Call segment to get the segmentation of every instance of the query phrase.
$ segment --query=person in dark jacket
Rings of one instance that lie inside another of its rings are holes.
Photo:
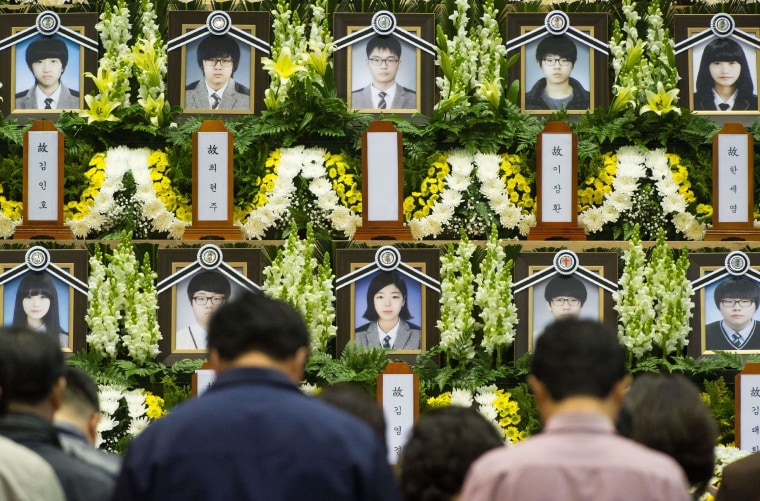
[[[63,356],[56,338],[52,336],[42,335],[21,327],[5,327],[0,330],[0,387],[2,391],[0,398],[0,434],[30,449],[38,454],[52,466],[64,490],[67,501],[108,501],[113,493],[114,479],[105,472],[90,465],[83,461],[64,452],[52,423],[54,413],[59,407],[66,384]]]
[[[570,76],[575,66],[577,58],[577,48],[574,42],[564,35],[555,36],[551,34],[540,41],[536,50],[536,60],[545,77],[538,80],[526,94],[526,110],[557,110],[561,109],[574,110],[587,110],[590,106],[590,94],[579,81]]]

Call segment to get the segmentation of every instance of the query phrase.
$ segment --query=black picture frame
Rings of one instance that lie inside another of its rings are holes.
[[[397,271],[403,278],[407,285],[409,306],[413,317],[409,322],[419,322],[421,333],[421,349],[392,350],[388,356],[393,359],[413,363],[419,353],[438,344],[440,340],[440,334],[436,325],[440,313],[439,293]],[[366,297],[356,297],[367,291],[368,283],[380,270],[376,270],[369,276],[340,288],[337,292],[337,325],[336,348],[339,357],[347,344],[355,342],[357,326],[368,322],[361,318],[363,307],[366,303]],[[440,256],[438,249],[398,249],[403,263],[436,280],[439,280]],[[336,254],[336,276],[342,277],[374,262],[376,249],[337,249]],[[412,306],[413,290],[418,291],[413,300],[420,301]]]
[[[398,37],[402,47],[401,64],[398,71],[408,71],[405,55],[409,49],[414,51],[414,79],[411,78],[411,72],[399,75],[398,84],[415,91],[417,100],[414,108],[394,108],[390,106],[384,110],[370,107],[357,108],[353,106],[352,91],[366,86],[369,82],[366,71],[361,71],[356,67],[357,63],[366,64],[366,45],[369,38],[378,35],[374,34],[368,37],[333,53],[333,61],[337,95],[346,101],[348,107],[376,114],[390,113],[408,117],[417,112],[431,117],[435,99],[435,58]],[[399,27],[432,44],[435,44],[435,18],[433,14],[413,14],[394,14]],[[335,12],[333,33],[336,40],[366,28],[371,25],[373,13],[353,13]]]
[[[56,291],[61,328],[68,334],[65,346],[60,346],[65,354],[71,354],[85,348],[87,328],[85,317],[87,309],[87,295],[76,290],[60,278],[46,270],[36,271],[28,269],[0,285],[0,291],[3,325],[12,325],[14,321],[14,310],[20,298],[17,293],[20,284],[28,274],[33,273],[45,275],[51,279]],[[50,257],[50,263],[82,282],[86,283],[88,276],[88,251],[83,249],[54,249],[48,250]],[[3,274],[24,263],[27,250],[0,250],[0,274]]]
[[[241,51],[240,61],[232,76],[237,84],[243,85],[249,89],[249,107],[244,109],[220,109],[216,110],[187,106],[189,96],[187,86],[197,82],[203,85],[203,73],[196,60],[198,46],[204,38],[216,36],[208,33],[200,38],[179,47],[169,52],[168,61],[168,97],[170,104],[182,107],[185,114],[209,115],[224,117],[232,117],[247,114],[257,114],[264,110],[264,96],[269,84],[269,75],[263,68],[261,58],[267,56],[259,50],[233,37],[229,33],[225,35],[236,42]],[[269,12],[249,12],[232,12],[228,13],[234,27],[250,34],[268,43],[271,25]],[[168,18],[168,29],[170,41],[204,25],[209,15],[209,11],[170,11]]]
[[[754,107],[750,106],[746,109],[724,111],[716,109],[707,109],[707,100],[697,95],[696,89],[704,50],[708,44],[714,43],[716,38],[707,39],[688,49],[683,51],[676,55],[676,65],[680,79],[678,83],[680,103],[698,114],[728,116],[756,115],[760,114],[760,106],[758,102],[758,78],[760,78],[760,53],[755,49],[744,43],[740,43],[736,37],[732,35],[726,39],[732,40],[740,46],[747,58],[748,68],[753,83]],[[674,14],[674,39],[676,43],[681,43],[697,34],[710,29],[713,15],[705,14]],[[736,28],[760,38],[760,15],[756,14],[731,15]]]
[[[609,80],[609,56],[597,51],[566,34],[562,35],[572,41],[578,50],[578,58],[571,71],[573,76],[589,93],[589,107],[584,109],[568,108],[567,114],[583,114],[589,109],[608,106],[610,93]],[[556,109],[531,109],[527,100],[527,96],[531,89],[540,79],[541,70],[535,59],[536,48],[543,39],[554,35],[546,34],[537,39],[512,50],[506,56],[510,57],[516,53],[520,53],[520,61],[509,70],[509,80],[520,82],[520,110],[539,115],[555,114]],[[596,39],[606,43],[608,39],[608,22],[606,13],[566,13],[572,27]],[[544,25],[546,18],[545,13],[507,13],[506,18],[507,28],[507,39],[516,38]]]
[[[547,284],[552,278],[547,278],[514,295],[519,320],[514,346],[515,357],[519,358],[533,350],[535,341],[544,327],[550,323],[553,319],[545,300],[542,296]],[[589,281],[589,279],[576,272],[569,275],[581,281],[588,294],[586,301],[582,306],[579,318],[586,318],[598,321],[612,329],[616,329],[617,319],[611,292]],[[579,265],[608,280],[617,281],[618,254],[609,252],[586,252],[577,254]],[[514,264],[514,283],[522,280],[553,266],[556,253],[534,252],[526,252],[518,255]]]
[[[690,325],[691,329],[688,339],[687,354],[692,357],[697,358],[704,356],[715,355],[716,350],[709,346],[707,333],[709,325],[723,318],[714,300],[714,291],[718,284],[735,275],[727,274],[706,286],[696,290],[693,299],[695,304]],[[718,252],[714,253],[689,253],[689,267],[687,271],[687,278],[693,282],[712,272],[724,268],[725,262],[729,252]],[[746,253],[753,270],[760,271],[760,253]],[[742,354],[755,354],[760,353],[759,349],[749,349],[745,350],[721,350]],[[754,320],[760,321],[760,308],[756,308],[753,316]],[[760,336],[760,332],[755,332],[752,336]]]
[[[88,49],[59,34],[51,35],[65,43],[69,54],[69,59],[60,81],[69,89],[77,94],[79,106],[46,110],[39,108],[26,108],[20,107],[23,98],[19,96],[34,87],[34,78],[25,60],[26,46],[44,36],[38,32],[29,38],[22,40],[0,52],[0,81],[4,84],[0,91],[0,111],[4,116],[16,119],[22,124],[37,119],[55,120],[62,111],[78,111],[86,108],[84,96],[96,90],[94,83],[85,73],[97,74],[98,64],[98,52]],[[98,35],[94,27],[98,20],[98,13],[58,13],[62,26],[92,40],[98,40]],[[0,15],[0,39],[5,39],[35,25],[38,14],[25,14],[5,13]]]
[[[162,338],[159,344],[160,354],[159,358],[165,363],[170,364],[185,358],[197,359],[206,357],[205,341],[198,340],[199,348],[178,347],[176,334],[181,328],[190,324],[194,318],[190,304],[184,294],[194,274],[184,278],[158,295],[159,309],[158,320]],[[261,248],[222,248],[225,263],[256,284],[261,284],[262,275]],[[196,262],[198,248],[158,248],[156,257],[159,282],[171,276]],[[231,288],[230,299],[235,299],[243,292],[245,288],[229,280]],[[202,266],[198,271],[206,271]]]

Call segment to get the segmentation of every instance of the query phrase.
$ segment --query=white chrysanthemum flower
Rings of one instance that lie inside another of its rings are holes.
[[[473,403],[473,398],[472,394],[469,390],[459,389],[453,389],[451,393],[451,405],[459,407],[471,407]]]

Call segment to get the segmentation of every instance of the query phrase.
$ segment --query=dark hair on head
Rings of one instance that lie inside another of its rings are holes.
[[[716,287],[714,293],[714,300],[716,307],[720,308],[720,304],[721,300],[727,298],[750,299],[754,302],[756,309],[760,303],[760,287],[757,282],[747,277],[742,276],[740,277],[731,277],[719,283]]]
[[[296,354],[299,349],[310,345],[310,334],[301,314],[286,302],[270,298],[261,293],[246,292],[240,298],[222,305],[212,317],[209,325],[207,346],[209,350],[216,349],[223,360],[232,361],[244,354],[252,352],[260,352],[276,360],[287,360]]]
[[[61,61],[64,70],[68,62],[68,49],[65,43],[60,37],[54,36],[40,36],[32,41],[27,48],[25,56],[26,62],[31,71],[33,63],[42,59],[55,58]]]
[[[577,48],[574,42],[569,38],[563,35],[549,35],[542,39],[539,43],[536,50],[536,61],[540,63],[548,54],[552,54],[570,60],[574,65],[577,59]]]
[[[549,325],[537,340],[531,364],[531,373],[544,384],[553,400],[558,401],[574,396],[589,396],[605,399],[613,389],[615,384],[624,378],[627,373],[627,356],[625,347],[619,342],[617,334],[598,322],[568,318],[556,321]]]
[[[46,332],[56,335],[62,333],[66,333],[66,329],[62,328],[59,317],[59,304],[57,291],[51,276],[46,271],[29,271],[22,278],[19,284],[15,299],[13,319],[13,325],[23,327],[28,327],[27,313],[24,311],[23,300],[33,296],[43,296],[48,298],[50,302],[50,306],[47,312],[42,319],[43,324]]]
[[[46,333],[34,332],[26,328],[14,326],[0,327],[0,388],[3,392],[0,396],[0,412],[7,412],[8,404],[12,402],[34,405],[40,403],[47,397],[64,372],[64,363],[57,336]]]
[[[206,270],[196,274],[190,279],[187,289],[188,300],[192,302],[193,295],[201,290],[218,294],[223,294],[225,298],[229,298],[231,291],[231,286],[228,280],[225,276],[218,272],[210,270]]]
[[[208,34],[200,43],[197,50],[197,62],[199,67],[203,70],[203,61],[207,59],[219,58],[229,56],[233,61],[233,74],[238,69],[240,58],[240,48],[238,44],[234,39],[227,35],[214,35]]]
[[[752,96],[753,92],[753,85],[749,65],[746,56],[739,43],[730,38],[716,38],[705,46],[700,63],[696,81],[696,93],[700,94],[707,93],[709,96],[715,84],[710,72],[709,66],[714,62],[738,62],[741,66],[741,72],[735,84],[738,91],[738,96]]]
[[[96,383],[89,373],[76,367],[66,366],[64,370],[64,374],[66,381],[66,389],[63,395],[63,404],[71,408],[79,415],[86,417],[93,412],[100,410],[98,387]]]
[[[691,486],[697,489],[695,498],[704,493],[714,472],[714,448],[717,442],[718,432],[717,424],[710,410],[700,399],[699,390],[695,384],[681,374],[643,374],[635,379],[625,397],[623,406],[629,416],[628,430],[617,428],[626,436],[644,445],[673,457],[683,469]]]
[[[383,410],[376,400],[371,397],[369,393],[356,383],[346,382],[331,385],[323,388],[321,392],[316,395],[317,399],[328,403],[335,407],[344,411],[360,419],[371,427],[379,436],[385,445],[386,423]]]
[[[548,282],[544,292],[545,301],[550,302],[553,298],[563,296],[576,298],[580,300],[581,304],[585,304],[587,297],[587,291],[585,286],[578,277],[570,276],[557,275]]]
[[[452,407],[433,409],[422,415],[412,429],[408,439],[401,452],[398,467],[400,488],[405,501],[449,501],[460,492],[467,472],[472,463],[485,453],[490,450],[504,445],[502,434],[478,412],[470,408]]]
[[[408,320],[413,318],[409,310],[407,301],[408,295],[407,287],[405,279],[396,271],[383,271],[373,278],[368,287],[366,297],[366,310],[362,316],[369,321],[376,321],[379,317],[374,305],[374,296],[382,289],[389,285],[393,285],[397,287],[401,293],[404,301],[404,304],[400,312],[399,317],[404,320]]]
[[[382,50],[386,50],[400,59],[401,55],[401,44],[395,36],[391,35],[386,36],[380,35],[376,35],[369,40],[366,46],[367,59],[370,57],[374,49]]]

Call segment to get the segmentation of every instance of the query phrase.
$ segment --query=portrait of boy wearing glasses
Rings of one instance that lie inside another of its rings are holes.
[[[211,318],[218,308],[230,299],[231,291],[231,285],[227,278],[217,271],[206,270],[195,274],[190,280],[187,286],[187,296],[194,321],[182,329],[177,330],[175,337],[175,349],[180,350],[205,350],[207,346],[207,330]],[[187,317],[180,312],[178,307],[177,320]]]
[[[202,80],[196,80],[185,87],[185,109],[202,110],[250,110],[250,89],[244,85],[235,81],[233,77],[241,62],[241,50],[237,41],[227,35],[208,35],[198,44],[196,58],[197,64],[203,76]]]
[[[557,320],[565,318],[583,318],[601,321],[600,314],[600,295],[597,287],[589,286],[581,279],[574,275],[557,275],[533,287],[533,306],[531,312],[531,346],[535,346],[536,342],[547,326]]]
[[[542,39],[538,44],[535,54],[536,61],[543,75],[530,89],[525,96],[525,106],[527,110],[587,110],[590,105],[590,94],[579,81],[571,76],[578,58],[578,50],[575,43],[569,38],[563,35],[555,36],[551,35]]]
[[[401,44],[395,36],[386,36],[376,35],[367,42],[366,49],[366,67],[371,78],[371,83],[352,92],[351,100],[351,107],[355,109],[417,109],[417,100],[416,91],[398,83],[397,78],[402,67],[402,49]],[[366,81],[366,78],[357,77],[351,80],[355,82]],[[416,74],[416,67],[412,66],[413,73]]]
[[[732,277],[721,282],[715,287],[713,298],[716,306],[722,318],[706,325],[705,350],[760,350],[760,331],[758,327],[758,321],[754,319],[760,299],[760,287],[757,282],[747,277]]]

